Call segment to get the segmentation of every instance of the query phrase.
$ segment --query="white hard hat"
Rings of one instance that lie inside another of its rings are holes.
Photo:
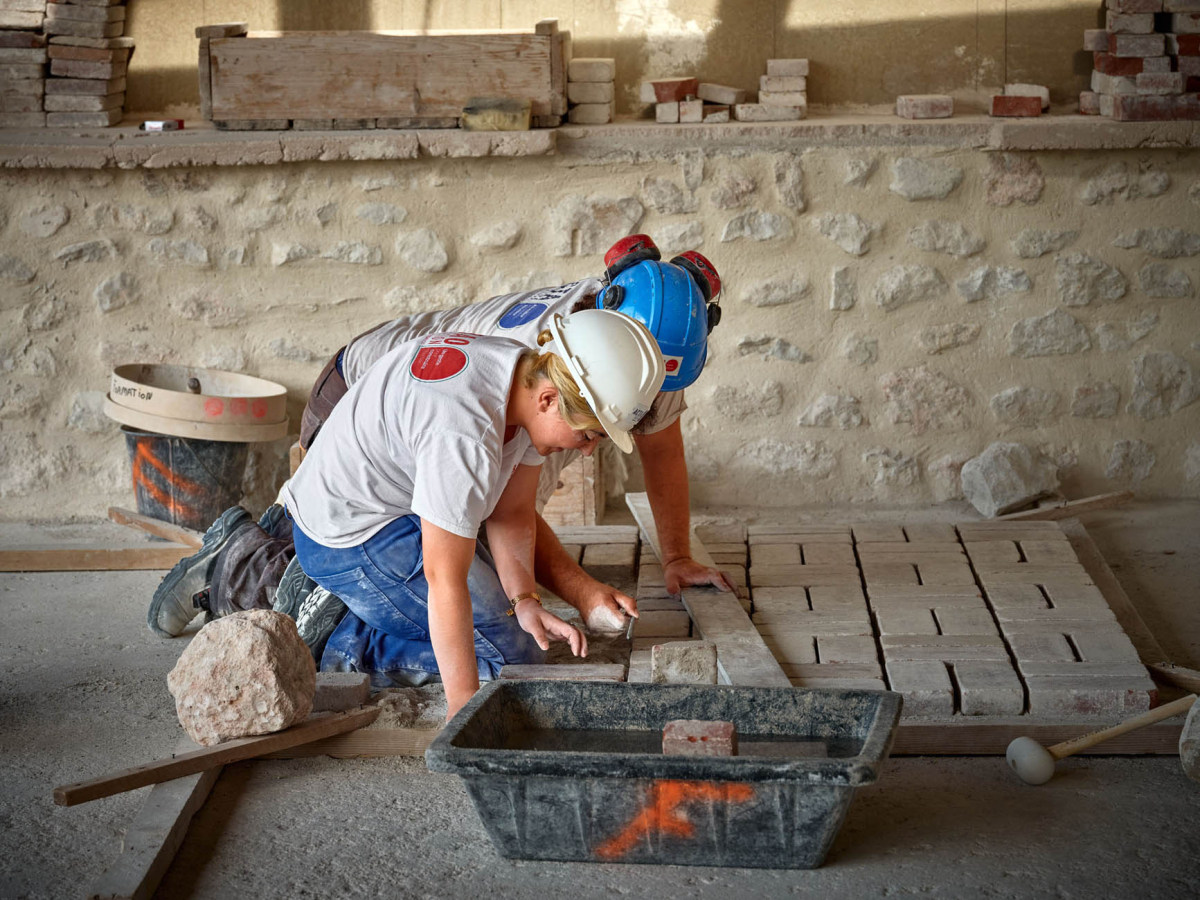
[[[542,353],[553,352],[565,362],[581,392],[610,438],[624,453],[632,452],[633,446],[630,431],[650,408],[666,377],[665,361],[650,331],[638,321],[611,310],[584,309],[567,316],[554,315],[549,325],[553,340],[543,346]]]

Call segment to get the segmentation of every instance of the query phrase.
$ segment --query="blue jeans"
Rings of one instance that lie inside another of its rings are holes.
[[[424,574],[420,518],[414,514],[394,520],[361,545],[349,548],[328,548],[310,539],[297,524],[293,529],[297,559],[308,576],[344,601],[349,610],[327,642],[321,662],[322,671],[358,671],[370,673],[374,687],[415,686],[440,679],[429,633],[428,616],[429,587]],[[480,680],[495,679],[503,665],[541,663],[545,654],[508,612],[510,605],[488,551],[478,542],[467,580],[473,608],[475,650]]]

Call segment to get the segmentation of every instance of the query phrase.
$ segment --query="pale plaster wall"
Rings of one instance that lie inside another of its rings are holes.
[[[833,3],[810,0],[339,0],[335,4],[318,0],[139,0],[129,5],[127,32],[139,41],[130,65],[128,110],[182,112],[197,106],[195,25],[244,19],[253,30],[465,29],[531,28],[538,19],[554,17],[573,34],[574,56],[613,56],[617,61],[618,112],[638,113],[637,84],[644,77],[689,74],[754,91],[768,57],[804,57],[812,62],[808,99],[815,106],[891,105],[897,93],[953,93],[962,111],[983,109],[990,94],[1006,82],[1033,82],[1048,85],[1054,104],[1074,103],[1090,77],[1091,55],[1082,50],[1082,30],[1104,26],[1102,0],[889,0],[843,0]]]
[[[674,157],[620,155],[594,160],[568,152],[544,158],[314,163],[155,170],[7,170],[0,177],[0,518],[100,516],[107,505],[131,503],[123,440],[98,410],[111,366],[119,362],[185,362],[240,370],[286,384],[293,428],[314,375],[345,339],[382,319],[595,273],[611,240],[632,229],[651,232],[668,253],[699,246],[725,277],[724,320],[712,339],[712,363],[693,391],[684,421],[695,503],[776,505],[944,499],[958,494],[957,466],[995,440],[1016,440],[1043,449],[1061,464],[1065,489],[1077,496],[1130,486],[1147,495],[1200,496],[1200,312],[1200,155],[1187,151],[991,153],[930,148],[815,149],[795,154],[711,148]],[[257,449],[248,482],[253,504],[268,503],[281,476],[287,441]],[[1042,256],[1021,258],[1011,242],[1025,231],[1078,233]],[[957,283],[986,266],[1020,270],[990,274],[983,299],[968,303]],[[832,290],[836,271],[857,296]]]

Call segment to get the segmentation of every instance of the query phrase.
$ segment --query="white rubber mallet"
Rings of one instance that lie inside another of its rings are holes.
[[[1109,739],[1187,712],[1197,699],[1197,695],[1192,694],[1106,729],[1053,745],[1047,749],[1030,737],[1018,737],[1009,744],[1005,755],[1009,765],[1024,782],[1033,785],[1042,785],[1053,777],[1057,761],[1092,747]]]

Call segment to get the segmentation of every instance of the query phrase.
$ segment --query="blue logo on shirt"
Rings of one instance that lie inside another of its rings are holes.
[[[507,310],[497,324],[502,328],[515,328],[525,324],[535,319],[548,309],[546,303],[526,302],[516,304]]]

